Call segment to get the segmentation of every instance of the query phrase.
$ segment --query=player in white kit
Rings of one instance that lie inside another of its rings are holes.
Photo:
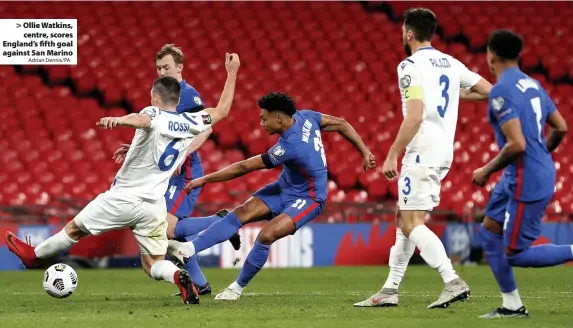
[[[170,261],[165,260],[168,244],[166,233],[167,228],[165,195],[169,179],[175,170],[185,158],[186,149],[196,136],[209,128],[214,124],[228,116],[233,98],[237,73],[240,63],[237,54],[226,54],[227,81],[220,100],[216,108],[208,108],[196,113],[177,114],[176,107],[179,101],[180,83],[173,77],[165,76],[158,78],[154,83],[151,92],[151,106],[145,108],[137,114],[133,113],[122,117],[104,117],[96,124],[108,130],[120,126],[127,126],[137,129],[124,162],[109,190],[99,195],[59,232],[34,248],[16,237],[12,232],[6,232],[6,243],[11,251],[18,256],[26,267],[37,267],[42,260],[52,257],[70,248],[86,235],[97,235],[103,232],[128,227],[132,229],[141,251],[142,266],[146,273],[156,280],[165,280],[177,285],[186,304],[199,303],[199,296],[187,272],[178,268]]]
[[[405,13],[403,29],[403,39],[407,58],[398,65],[399,88],[401,95],[404,119],[395,141],[390,150],[383,166],[383,172],[389,181],[398,177],[398,209],[396,217],[396,244],[391,248],[389,261],[390,274],[381,291],[364,301],[354,304],[360,307],[385,306],[396,306],[398,302],[398,288],[406,270],[407,265],[416,247],[427,264],[441,274],[445,287],[437,301],[428,306],[428,308],[445,307],[456,301],[466,299],[469,295],[469,287],[456,273],[440,239],[425,224],[426,213],[439,204],[441,180],[446,176],[453,160],[453,146],[458,114],[459,96],[472,100],[486,100],[491,85],[477,74],[469,70],[458,60],[433,48],[430,43],[437,25],[436,15],[428,9],[410,9]],[[397,159],[405,151],[401,171],[398,175]],[[468,91],[461,94],[461,89]]]

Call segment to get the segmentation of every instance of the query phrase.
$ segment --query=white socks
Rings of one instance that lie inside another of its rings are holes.
[[[416,247],[414,243],[407,238],[398,227],[396,230],[396,240],[390,251],[389,264],[390,269],[388,277],[382,288],[398,289],[401,282],[405,274],[409,261],[413,254]]]
[[[228,287],[228,288],[239,293],[242,293],[242,290],[245,288],[241,286],[235,281]]]
[[[156,280],[162,280],[174,283],[174,276],[175,272],[179,271],[179,269],[175,264],[170,261],[165,260],[161,260],[154,263],[151,268],[150,273],[151,277]]]
[[[182,262],[182,258],[185,257],[190,257],[194,255],[195,255],[195,247],[193,243],[191,242],[186,242],[182,243],[174,240],[169,240],[168,243],[168,248],[167,250],[168,254],[172,255],[176,257]]]
[[[515,289],[515,290],[509,293],[502,293],[503,302],[502,306],[507,309],[512,310],[517,310],[523,306],[522,302],[521,300],[517,289]]]
[[[451,262],[447,255],[444,247],[440,239],[425,225],[419,225],[414,228],[409,235],[409,239],[418,247],[421,256],[429,266],[437,270],[441,275],[445,284],[459,277],[454,270]]]
[[[63,228],[61,231],[44,241],[42,243],[35,247],[35,254],[38,259],[44,259],[49,258],[58,254],[63,251],[70,249],[73,245],[77,243],[78,241],[71,239],[66,233]]]

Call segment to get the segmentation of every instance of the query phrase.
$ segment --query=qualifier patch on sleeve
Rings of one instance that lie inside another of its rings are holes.
[[[503,108],[505,101],[503,97],[499,96],[500,97],[493,98],[491,102],[492,107],[494,110],[499,111]]]
[[[143,114],[147,114],[151,119],[152,121],[157,115],[157,109],[154,107],[150,107],[145,109],[141,112]]]
[[[208,125],[212,124],[212,120],[210,115],[208,114],[203,114],[202,117],[203,124]]]
[[[411,77],[408,75],[406,75],[401,78],[400,78],[399,82],[400,88],[404,89],[411,85]]]
[[[272,154],[277,158],[283,156],[285,153],[285,149],[280,146],[278,146],[273,150]]]

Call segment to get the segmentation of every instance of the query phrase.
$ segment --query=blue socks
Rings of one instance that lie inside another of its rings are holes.
[[[193,255],[188,261],[185,265],[185,268],[188,272],[190,276],[192,281],[197,285],[201,286],[205,286],[207,284],[207,280],[202,271],[198,263],[197,255]],[[184,238],[188,241],[191,240],[198,235],[191,235]]]
[[[517,289],[512,267],[511,266],[505,254],[505,248],[503,236],[492,233],[480,225],[479,234],[482,241],[482,245],[488,262],[493,274],[497,281],[502,293],[510,293]]]
[[[269,254],[270,245],[265,245],[260,243],[256,241],[245,262],[240,272],[237,282],[241,287],[245,287],[252,279],[261,269],[267,261]]]
[[[523,267],[547,267],[562,264],[569,261],[573,261],[573,245],[563,245],[545,244],[527,248],[521,252],[508,258],[509,262],[512,266]]]
[[[204,230],[214,223],[222,219],[222,218],[216,215],[212,215],[207,217],[195,217],[185,218],[178,221],[175,228],[174,235],[174,239],[179,240],[185,239],[187,237],[198,233]]]
[[[226,241],[238,231],[242,225],[233,211],[223,218],[217,221],[211,225],[205,230],[198,235],[199,236],[192,241],[195,248],[195,253],[198,253],[219,243]]]
[[[188,272],[192,281],[197,285],[201,286],[205,286],[207,283],[206,277],[204,275],[198,263],[198,261],[196,255],[195,255],[191,257],[185,265],[185,268]]]

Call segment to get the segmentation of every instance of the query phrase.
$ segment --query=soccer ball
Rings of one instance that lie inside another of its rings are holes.
[[[45,271],[43,281],[43,287],[50,296],[61,299],[72,295],[76,288],[77,288],[78,280],[77,274],[73,268],[68,265],[59,263],[51,266]]]

